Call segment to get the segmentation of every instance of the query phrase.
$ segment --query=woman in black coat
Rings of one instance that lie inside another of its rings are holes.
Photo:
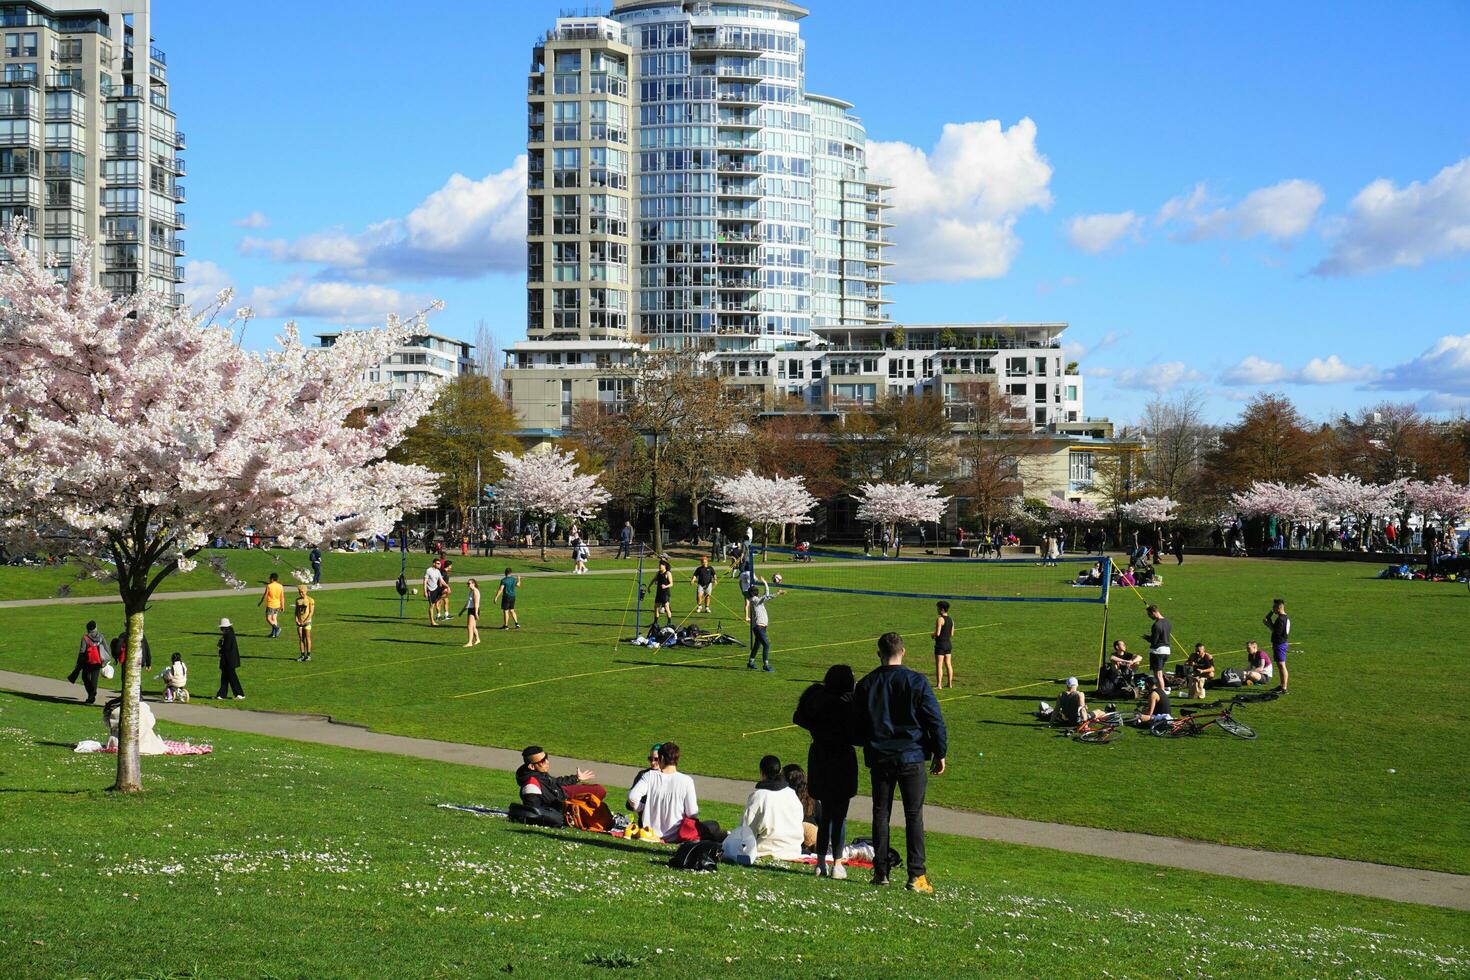
[[[857,759],[851,736],[853,710],[852,699],[855,683],[852,669],[846,665],[833,665],[827,672],[823,683],[812,685],[802,694],[792,721],[812,734],[807,770],[809,795],[821,804],[816,845],[818,875],[844,879],[847,875],[842,863],[845,822],[851,800],[856,795],[858,783]],[[830,870],[827,865],[829,851],[833,858]]]
[[[241,661],[236,636],[229,619],[221,619],[220,624],[221,635],[218,643],[220,675],[220,685],[215,699],[226,700],[231,690],[236,700],[244,700],[244,694],[237,673]]]

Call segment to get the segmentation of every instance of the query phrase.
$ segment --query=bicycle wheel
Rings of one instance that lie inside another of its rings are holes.
[[[709,646],[712,641],[708,638],[704,637],[686,637],[679,640],[680,645],[696,649],[703,649]]]
[[[1077,733],[1077,740],[1089,744],[1107,744],[1122,736],[1122,730],[1120,726],[1099,727],[1083,729]]]
[[[1249,726],[1229,716],[1223,715],[1217,719],[1216,723],[1221,729],[1230,734],[1240,738],[1249,740],[1257,737],[1256,732]]]
[[[1166,738],[1178,738],[1191,736],[1197,734],[1199,730],[1198,724],[1191,719],[1186,718],[1164,725],[1151,728],[1151,734]]]

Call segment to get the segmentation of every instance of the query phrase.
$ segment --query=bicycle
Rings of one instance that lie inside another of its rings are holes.
[[[1208,713],[1195,712],[1173,721],[1152,727],[1149,731],[1156,736],[1170,738],[1188,737],[1202,734],[1212,727],[1217,727],[1231,735],[1248,740],[1256,739],[1257,735],[1254,729],[1233,717],[1234,707],[1251,702],[1237,695],[1218,712]],[[1216,707],[1223,703],[1218,701],[1204,707]]]
[[[1101,718],[1089,717],[1068,732],[1069,736],[1077,741],[1088,744],[1107,744],[1122,736],[1124,732],[1122,719],[1115,711]]]

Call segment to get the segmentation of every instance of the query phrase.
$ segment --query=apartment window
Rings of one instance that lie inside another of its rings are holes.
[[[1033,386],[1034,394],[1034,400],[1037,402],[1045,402],[1047,395],[1047,388],[1045,384],[1037,384]]]
[[[138,213],[140,209],[140,191],[135,188],[108,188],[101,191],[101,201],[104,212],[111,213]]]
[[[1077,486],[1091,486],[1094,480],[1093,459],[1093,453],[1089,451],[1071,451],[1069,455],[1069,482]]]
[[[7,81],[11,81],[33,79],[37,77],[37,65],[33,63],[12,63],[4,66],[4,76]]]
[[[580,150],[575,148],[553,150],[554,186],[559,187],[579,187]]]
[[[556,73],[578,73],[581,69],[581,51],[562,51],[555,54],[554,69]]]
[[[1073,385],[1068,385],[1066,388],[1066,399],[1070,401],[1075,401],[1077,398],[1077,386]]]
[[[556,101],[554,105],[553,115],[554,119],[553,136],[554,141],[569,142],[579,141],[581,137],[580,114],[580,103],[576,101]]]
[[[38,34],[33,32],[6,34],[6,58],[29,57],[33,58],[38,56]]]
[[[864,359],[862,363],[862,373],[867,374],[878,374],[878,361],[875,357],[871,359]]]
[[[1038,357],[1034,359],[1034,370],[1036,375],[1043,376],[1047,375],[1047,359],[1043,357]]]
[[[1015,397],[1025,398],[1027,389],[1025,384],[1013,384],[1009,386],[1009,394]]]
[[[139,180],[140,164],[137,160],[122,159],[124,160],[107,160],[103,162],[103,175],[105,180],[117,183],[135,183]]]
[[[0,119],[0,145],[24,145],[30,142],[32,129],[29,120],[23,119]]]
[[[1023,357],[1007,358],[1007,377],[1024,377],[1027,372],[1027,359]]]
[[[554,290],[554,308],[561,310],[578,310],[580,306],[580,291],[576,289],[559,288]]]

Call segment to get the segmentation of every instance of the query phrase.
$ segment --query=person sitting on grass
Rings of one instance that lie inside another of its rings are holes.
[[[1158,684],[1154,678],[1150,677],[1146,681],[1146,698],[1142,710],[1137,713],[1132,721],[1136,725],[1147,727],[1159,722],[1168,722],[1174,720],[1171,712],[1172,708],[1167,690]]]
[[[515,773],[521,801],[525,806],[561,811],[569,799],[581,797],[600,803],[607,795],[605,788],[592,782],[596,777],[594,772],[580,769],[571,775],[556,777],[550,775],[549,756],[542,747],[532,745],[522,750],[523,764]]]
[[[1197,643],[1183,664],[1176,665],[1174,673],[1179,685],[1188,688],[1190,698],[1203,698],[1206,683],[1215,677],[1216,671],[1213,655],[1208,652],[1203,643]]]
[[[688,775],[678,771],[680,748],[675,742],[663,742],[657,748],[659,768],[649,770],[638,778],[629,793],[625,808],[637,814],[640,826],[649,830],[657,838],[670,843],[679,841],[681,827],[686,820],[695,821],[698,816],[698,799],[693,781]]]
[[[761,778],[748,798],[739,828],[727,837],[723,846],[726,859],[743,863],[742,856],[754,859],[769,857],[785,860],[800,859],[803,836],[803,809],[800,799],[783,778],[780,760],[774,754],[761,758],[759,769]],[[752,852],[749,842],[754,841]]]
[[[1096,562],[1091,568],[1080,571],[1074,583],[1076,586],[1100,586],[1102,583],[1102,569],[1101,562]]]
[[[1117,718],[1117,713],[1111,704],[1107,709],[1088,709],[1086,703],[1085,694],[1080,690],[1078,678],[1069,676],[1065,682],[1065,689],[1058,697],[1058,702],[1055,708],[1042,701],[1036,714],[1040,720],[1053,724],[1075,727],[1088,720],[1100,720],[1110,717]]]
[[[1261,651],[1256,641],[1248,641],[1246,645],[1247,661],[1247,667],[1242,673],[1242,678],[1246,686],[1270,683],[1273,678],[1273,666],[1270,657]]]
[[[782,776],[802,804],[803,816],[803,839],[801,847],[803,854],[814,854],[821,813],[821,802],[810,795],[807,773],[797,764],[786,764],[782,770]]]
[[[1113,648],[1102,671],[1101,687],[1116,692],[1133,688],[1135,672],[1142,662],[1141,656],[1128,651],[1122,638],[1114,641]]]

